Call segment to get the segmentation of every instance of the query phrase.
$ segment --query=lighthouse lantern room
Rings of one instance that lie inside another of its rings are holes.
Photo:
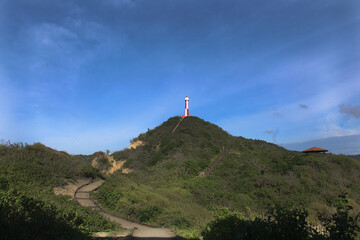
[[[184,118],[188,116],[192,116],[189,114],[189,98],[187,95],[185,98],[185,115],[182,115],[182,118]]]

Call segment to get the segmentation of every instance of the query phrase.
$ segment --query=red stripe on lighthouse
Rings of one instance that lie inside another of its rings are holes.
[[[190,116],[189,113],[189,107],[188,103],[189,99],[186,95],[185,100],[185,115],[182,116],[183,118],[189,116]]]

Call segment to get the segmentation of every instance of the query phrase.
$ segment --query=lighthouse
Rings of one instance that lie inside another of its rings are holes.
[[[188,104],[189,100],[189,98],[187,95],[185,98],[185,115],[182,115],[182,118],[184,118],[188,116],[192,116],[189,114],[189,102]]]

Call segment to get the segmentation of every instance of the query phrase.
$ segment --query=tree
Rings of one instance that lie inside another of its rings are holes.
[[[326,229],[329,234],[329,239],[334,240],[353,240],[357,239],[357,235],[359,234],[360,229],[356,221],[358,217],[354,218],[348,214],[353,208],[349,204],[345,194],[339,196],[339,203],[337,207],[337,212],[330,217],[321,217],[321,219],[324,223]]]

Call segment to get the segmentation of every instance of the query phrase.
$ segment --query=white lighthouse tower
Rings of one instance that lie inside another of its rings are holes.
[[[188,116],[192,116],[189,114],[189,102],[188,104],[189,100],[189,98],[187,95],[185,98],[185,115],[182,115],[182,118],[184,118]]]

